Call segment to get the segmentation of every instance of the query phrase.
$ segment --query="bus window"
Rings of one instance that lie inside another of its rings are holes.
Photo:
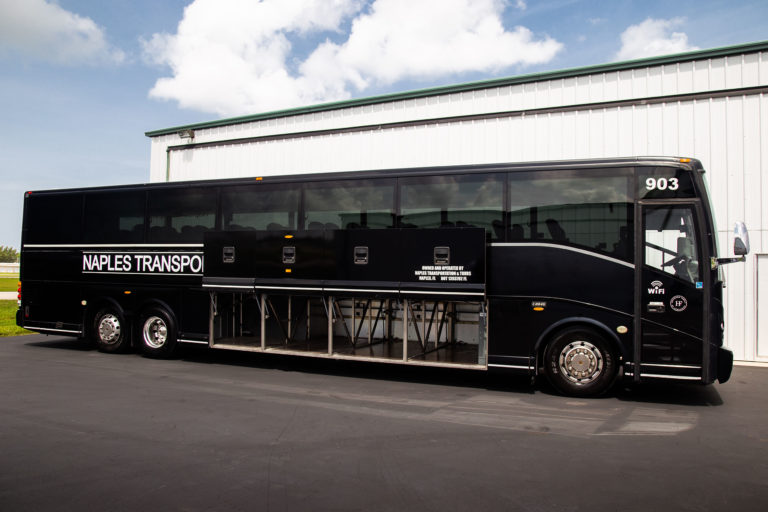
[[[504,176],[500,174],[470,174],[404,178],[400,182],[401,200],[401,227],[439,228],[444,227],[483,227],[493,240],[499,238],[500,231],[498,227],[503,224],[503,206]]]
[[[290,184],[282,185],[259,184],[247,187],[242,185],[223,188],[221,196],[222,203],[223,229],[228,231],[249,230],[295,230],[297,226],[297,217],[299,205],[299,186]]]
[[[305,201],[306,229],[314,230],[319,229],[389,228],[394,227],[395,180],[350,180],[325,183],[310,183],[305,188]]]
[[[645,264],[691,283],[700,281],[699,255],[693,213],[690,207],[678,206],[666,206],[660,207],[648,206],[644,208],[645,214]]]
[[[32,193],[28,197],[27,217],[25,221],[24,244],[76,243],[81,241],[82,217],[82,193],[68,193],[52,195]]]
[[[627,261],[633,261],[633,207],[630,170],[617,176],[617,170],[613,170],[611,175],[590,171],[586,172],[560,171],[529,173],[510,173],[509,188],[510,207],[507,240],[511,242],[532,241],[556,243],[585,248]]]
[[[204,232],[215,228],[216,196],[216,188],[166,188],[151,190],[148,194],[148,213],[149,219],[148,242],[160,243],[179,242],[202,242]]]
[[[84,241],[88,243],[142,243],[144,238],[144,223],[145,193],[141,191],[123,191],[119,192],[105,192],[85,195],[85,220]]]

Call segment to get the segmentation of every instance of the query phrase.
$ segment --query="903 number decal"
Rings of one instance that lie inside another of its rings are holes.
[[[679,182],[678,178],[655,178],[651,177],[646,179],[645,183],[646,187],[646,190],[668,190],[673,191],[678,190],[679,186]]]

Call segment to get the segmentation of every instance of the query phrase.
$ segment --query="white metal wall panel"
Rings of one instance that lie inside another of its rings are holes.
[[[719,219],[731,224],[735,219],[745,219],[755,227],[763,224],[765,217],[761,207],[760,193],[764,187],[762,178],[765,144],[765,97],[719,98],[703,102],[684,102],[572,112],[549,113],[520,117],[470,121],[432,126],[393,128],[372,132],[314,136],[308,138],[245,143],[172,152],[170,162],[171,180],[356,169],[460,163],[624,156],[648,154],[691,155],[699,157],[710,170],[709,177]],[[694,126],[690,132],[683,126]]]
[[[729,256],[733,245],[732,223],[744,219],[750,229],[753,252],[768,252],[768,209],[761,202],[768,194],[768,98],[763,94],[702,99],[607,107],[588,104],[768,85],[768,53],[764,52],[575,77],[564,78],[338,109],[196,130],[195,142],[206,142],[502,112],[584,105],[580,109],[400,127],[205,147],[167,152],[166,147],[183,143],[176,134],[153,137],[150,181],[180,180],[407,167],[647,155],[679,155],[699,158],[705,166],[719,228],[721,252]],[[765,358],[764,324],[758,324],[757,297],[768,305],[768,291],[756,282],[757,270],[765,261],[750,255],[747,263],[726,266],[727,343],[737,359]]]
[[[756,317],[758,334],[757,333],[756,353],[755,360],[768,361],[768,254],[760,254],[756,256],[757,266],[757,294],[756,298],[757,306],[757,313]]]

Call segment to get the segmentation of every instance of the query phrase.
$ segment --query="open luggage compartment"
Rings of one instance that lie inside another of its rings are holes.
[[[212,347],[251,351],[433,365],[455,365],[486,368],[487,332],[485,290],[485,234],[483,229],[470,228],[414,231],[404,229],[378,230],[326,231],[297,233],[245,232],[218,233],[206,240],[206,266],[204,286],[210,293],[209,343]]]

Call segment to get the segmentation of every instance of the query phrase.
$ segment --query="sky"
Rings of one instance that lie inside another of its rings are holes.
[[[145,182],[149,179],[150,140],[144,132],[183,125],[320,103],[460,83],[768,40],[768,3],[764,0],[541,0],[0,0],[0,245],[20,248],[23,191]]]

